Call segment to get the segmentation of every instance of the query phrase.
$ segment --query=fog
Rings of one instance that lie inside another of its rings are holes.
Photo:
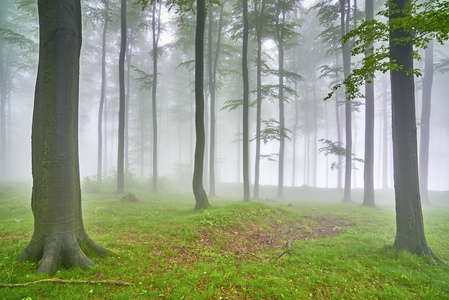
[[[129,2],[129,35],[130,67],[126,74],[129,83],[126,151],[126,168],[136,180],[148,181],[152,176],[152,153],[157,150],[159,180],[170,182],[175,187],[188,190],[191,186],[194,146],[194,77],[192,61],[194,57],[194,19],[191,13],[185,14],[182,19],[163,5],[161,24],[163,30],[158,59],[159,72],[157,91],[158,150],[152,148],[152,132],[151,87],[142,87],[139,70],[151,75],[152,70],[151,9],[141,10]],[[286,85],[297,93],[289,95],[285,115],[288,138],[286,142],[284,180],[285,186],[331,188],[337,188],[339,171],[331,166],[339,161],[336,155],[326,155],[319,149],[325,146],[321,140],[337,141],[336,99],[323,100],[330,90],[332,78],[321,76],[320,67],[341,65],[341,54],[328,55],[331,46],[318,36],[325,28],[319,23],[316,10],[298,8],[288,21],[302,26],[293,26],[297,34],[286,41],[285,66],[287,71],[300,74],[304,79],[298,82],[286,81]],[[6,144],[6,164],[1,166],[3,180],[31,180],[31,128],[38,49],[37,11],[35,3],[20,7],[12,0],[1,3],[9,14],[3,14],[1,28],[18,34],[27,41],[21,44],[5,33],[0,45],[4,51],[2,67],[7,82],[6,105],[4,133]],[[217,194],[226,194],[227,184],[242,182],[242,111],[240,106],[231,111],[224,109],[228,101],[242,99],[240,20],[237,16],[239,9],[227,2],[224,6],[223,29],[217,67],[215,179],[218,184]],[[98,114],[101,84],[101,49],[103,22],[101,1],[83,1],[83,44],[81,56],[79,126],[79,148],[81,180],[88,178],[95,180],[97,174]],[[435,71],[432,92],[428,186],[432,190],[449,190],[449,157],[446,153],[449,146],[449,121],[448,117],[449,73]],[[107,82],[103,126],[103,177],[115,176],[117,160],[118,106],[119,15],[118,3],[110,3],[110,9],[106,61]],[[391,106],[388,74],[379,73],[375,80],[375,129],[374,184],[376,189],[392,188]],[[261,144],[260,185],[277,186],[279,141],[273,139]],[[364,158],[364,99],[355,99],[358,104],[352,116],[353,154],[358,158]],[[279,114],[277,94],[267,92],[262,99],[262,120],[276,120]],[[263,43],[263,57],[266,67],[276,69],[278,65],[276,44],[267,34]],[[254,106],[250,108],[250,181],[254,181],[256,110]],[[250,61],[250,91],[256,89],[255,40],[252,32],[249,55]],[[354,189],[363,189],[363,162],[354,162],[352,185]],[[421,78],[416,78],[416,111],[418,127],[418,143],[420,138],[421,92]],[[204,185],[207,191],[209,187],[209,146],[210,125],[206,129],[206,144]],[[448,48],[435,44],[435,65],[447,58]],[[277,85],[276,72],[265,72],[261,79],[264,85]],[[215,50],[217,41],[219,10],[217,6],[214,10],[213,41]],[[210,95],[205,77],[206,124],[210,124]],[[344,105],[339,105],[342,144],[344,148]],[[344,102],[344,90],[338,92],[339,102]],[[256,101],[256,93],[250,93],[250,101]],[[274,196],[269,192],[261,198]],[[419,66],[423,67],[423,62],[415,62]]]

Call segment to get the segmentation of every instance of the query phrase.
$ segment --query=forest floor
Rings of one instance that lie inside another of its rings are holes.
[[[33,218],[30,207],[29,190],[22,188],[3,186],[0,190],[0,299],[418,299],[449,299],[449,268],[430,258],[397,251],[391,247],[395,233],[394,205],[390,192],[376,192],[378,208],[374,209],[353,205],[341,205],[337,190],[302,188],[291,190],[283,201],[267,200],[243,203],[235,196],[210,198],[212,208],[198,212],[194,211],[194,198],[188,194],[151,194],[137,189],[134,201],[106,192],[84,194],[83,199],[84,222],[89,235],[94,241],[110,250],[112,254],[102,257],[89,255],[97,266],[89,269],[62,269],[52,276],[35,274],[38,262],[19,263],[15,261],[29,241],[33,231]],[[449,192],[431,192],[432,207],[424,207],[425,230],[430,247],[444,262],[449,262]],[[360,203],[360,191],[354,191],[354,202]]]

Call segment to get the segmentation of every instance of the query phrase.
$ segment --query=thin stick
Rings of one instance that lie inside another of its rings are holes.
[[[0,287],[20,287],[27,286],[31,284],[35,284],[45,282],[50,282],[68,284],[107,284],[116,285],[127,286],[134,285],[134,283],[112,280],[88,281],[84,280],[70,280],[55,278],[51,278],[49,279],[45,279],[31,282],[15,284],[0,284]]]

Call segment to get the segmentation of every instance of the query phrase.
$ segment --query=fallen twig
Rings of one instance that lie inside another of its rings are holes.
[[[123,281],[109,280],[89,281],[85,280],[70,280],[55,278],[52,278],[48,279],[44,279],[31,282],[14,284],[1,284],[0,282],[0,287],[20,287],[27,286],[31,284],[35,284],[45,282],[50,282],[68,284],[107,284],[116,285],[127,286],[134,285],[134,283],[126,282]]]

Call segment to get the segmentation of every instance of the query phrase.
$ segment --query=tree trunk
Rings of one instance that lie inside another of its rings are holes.
[[[365,114],[365,144],[364,167],[364,193],[362,206],[375,207],[374,190],[374,107],[374,83],[365,82],[365,95],[366,99]],[[366,10],[366,21],[373,20],[374,16],[373,0],[368,0],[365,2]]]
[[[283,199],[284,177],[284,164],[285,142],[285,127],[284,104],[284,74],[283,76],[284,68],[284,60],[283,37],[283,29],[282,27],[285,23],[285,11],[282,11],[276,14],[276,22],[278,26],[277,37],[278,54],[279,72],[279,127],[280,131],[279,152],[278,177],[278,188],[277,199]],[[279,14],[282,14],[282,20],[279,20]]]
[[[125,148],[124,152],[125,160],[125,173],[129,173],[129,115],[130,107],[129,103],[130,99],[130,82],[132,51],[133,44],[132,39],[133,32],[131,31],[128,37],[128,49],[126,53],[125,59],[126,63],[126,85],[125,108]]]
[[[34,216],[34,233],[31,241],[19,258],[19,262],[28,259],[38,260],[42,259],[37,272],[51,274],[56,272],[59,260],[64,267],[89,267],[94,265],[84,253],[80,246],[84,244],[96,252],[105,254],[106,250],[96,244],[87,236],[83,224],[82,217],[78,149],[79,60],[81,44],[81,9],[79,0],[62,0],[56,1],[38,0],[40,35],[39,62],[35,96],[32,131],[32,166],[33,176],[32,209]]]
[[[209,157],[210,161],[209,166],[209,196],[216,197],[215,180],[215,147],[216,141],[215,137],[216,129],[215,87],[218,59],[220,49],[220,45],[222,28],[222,24],[223,10],[224,5],[222,2],[220,13],[219,25],[217,37],[217,44],[214,59],[213,56],[212,42],[213,20],[212,3],[210,3],[209,10],[209,19],[208,42],[208,74],[209,84],[210,106],[210,144],[209,149],[210,153]]]
[[[431,100],[431,96],[433,80],[433,40],[428,45],[428,47],[425,51],[425,58],[424,75],[422,81],[422,105],[420,131],[421,131],[420,140],[419,163],[419,176],[420,182],[421,200],[423,204],[431,205],[430,204],[428,193],[428,174],[429,152],[430,128]]]
[[[6,178],[7,174],[6,169],[7,171],[6,138],[6,94],[6,65],[4,57],[4,42],[0,39],[0,178]]]
[[[119,85],[120,89],[119,112],[118,142],[118,150],[117,173],[117,193],[124,193],[124,144],[125,122],[125,93],[124,70],[124,64],[126,49],[127,36],[126,19],[126,0],[121,0],[121,39],[119,59]]]
[[[158,138],[157,115],[157,98],[156,100],[157,91],[158,65],[157,67],[158,59],[158,46],[160,34],[160,14],[162,1],[159,1],[158,14],[156,21],[156,1],[154,1],[152,11],[152,29],[153,51],[153,70],[152,93],[152,114],[153,136],[153,164],[152,189],[153,193],[157,193],[158,173]]]
[[[194,169],[192,186],[196,202],[195,210],[208,208],[210,206],[208,200],[207,195],[203,187],[203,173],[204,157],[205,139],[204,116],[204,93],[203,89],[204,71],[204,40],[205,18],[206,13],[205,4],[205,0],[197,0],[197,16],[196,25],[195,48],[195,118],[195,127],[196,137],[195,154]]]
[[[250,196],[249,169],[249,87],[248,64],[248,38],[249,34],[248,21],[248,0],[243,0],[243,36],[242,59],[243,89],[243,174],[244,196],[244,202],[249,202]]]
[[[348,95],[345,91],[345,138],[346,142],[345,151],[345,173],[344,192],[343,203],[352,203],[351,196],[352,151],[352,132],[351,103],[348,99]],[[350,73],[351,58],[349,41],[343,45],[343,56],[344,78],[348,77]],[[349,0],[348,1],[348,7],[346,19],[345,23],[345,0],[340,0],[341,6],[341,36],[343,37],[346,33],[349,27],[349,22],[350,4]]]
[[[102,37],[102,55],[101,78],[101,92],[99,106],[98,117],[97,134],[98,138],[97,169],[97,182],[102,182],[102,174],[103,144],[103,112],[105,99],[106,89],[106,37],[108,25],[109,13],[108,1],[104,1],[105,8],[104,9],[104,23]]]
[[[414,78],[413,74],[407,75],[407,71],[413,68],[413,46],[407,43],[396,41],[401,38],[411,38],[411,34],[397,29],[390,29],[390,60],[404,67],[399,70],[390,70],[391,82],[392,116],[392,127],[393,149],[395,194],[396,208],[396,237],[393,245],[399,250],[405,250],[421,254],[432,254],[425,237],[419,187],[417,153],[417,146],[414,85]],[[409,0],[393,0],[390,5],[396,10],[403,10],[407,5]],[[405,17],[404,13],[398,12],[390,16],[390,21],[396,18]]]
[[[261,91],[262,85],[261,79],[262,77],[261,73],[262,69],[262,39],[263,23],[262,18],[264,14],[265,3],[264,0],[259,0],[254,1],[255,6],[256,22],[255,27],[256,25],[257,52],[257,56],[256,61],[257,61],[256,74],[257,87],[256,88],[257,92],[256,123],[256,139],[255,162],[254,192],[253,198],[257,200],[259,197],[260,167],[260,158],[261,140],[260,136],[261,128],[261,117],[262,99],[262,95]],[[257,5],[259,1],[261,6],[259,12]]]

